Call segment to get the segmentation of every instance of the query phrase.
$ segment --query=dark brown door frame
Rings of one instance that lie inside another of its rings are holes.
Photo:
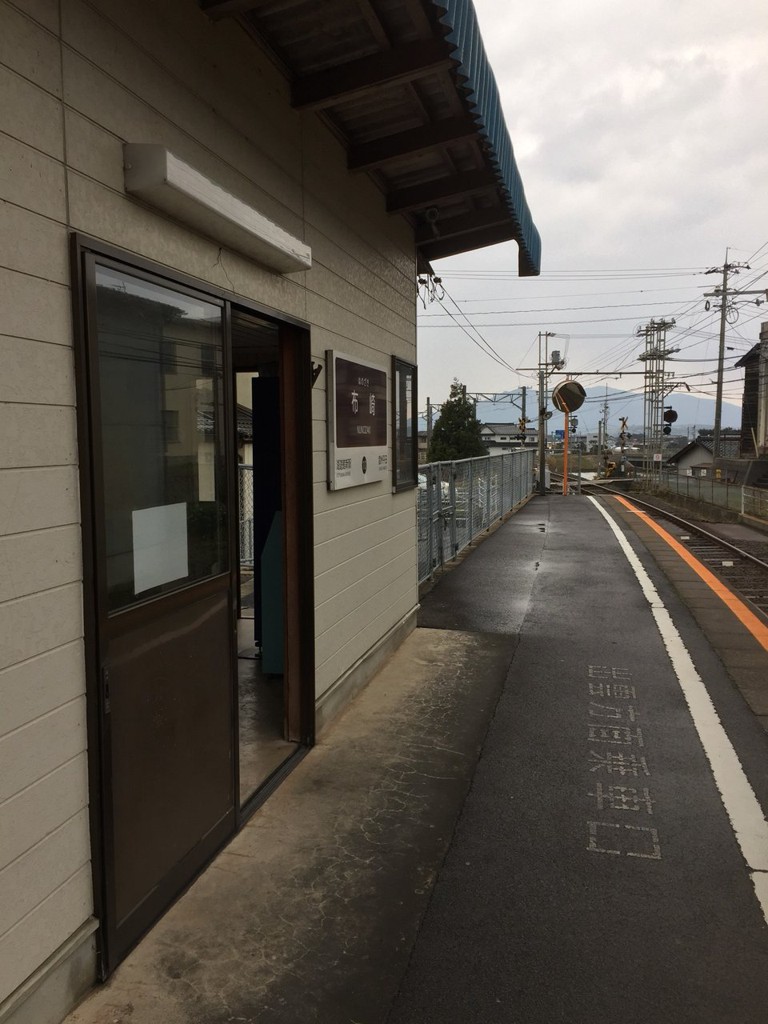
[[[231,304],[276,321],[280,330],[282,400],[283,404],[285,543],[284,549],[285,587],[287,718],[290,738],[304,745],[300,757],[314,741],[314,602],[312,469],[311,354],[308,324],[218,288],[82,234],[70,234],[80,485],[84,579],[83,588],[87,707],[89,798],[94,911],[100,923],[98,973],[104,981],[129,950],[118,948],[110,907],[114,907],[111,780],[109,716],[104,713],[108,696],[101,670],[103,658],[99,637],[106,636],[106,605],[102,588],[97,587],[98,552],[104,550],[103,530],[97,514],[97,497],[103,484],[98,456],[99,391],[91,388],[93,351],[89,341],[95,337],[95,290],[90,266],[98,259],[116,262],[129,272],[160,280],[171,286],[222,301],[224,313],[224,368],[227,459],[230,536],[236,545],[237,528],[235,424],[237,410],[227,381],[233,382],[230,323]],[[207,837],[211,859],[253,811],[254,803],[239,808],[238,756],[234,757],[232,818]],[[182,860],[172,880],[154,900],[157,918],[191,879],[188,865]],[[230,557],[233,661],[236,665],[237,559]],[[237,745],[237,673],[233,671],[233,744]]]
[[[309,747],[314,741],[314,592],[312,486],[312,370],[309,332],[283,322],[280,326],[280,371],[282,415],[281,419],[283,462],[284,556],[285,602],[284,616],[286,641],[285,664],[287,738]]]
[[[141,905],[130,942],[116,915],[117,892],[115,871],[113,778],[112,771],[112,717],[110,713],[110,683],[106,668],[108,648],[114,625],[108,614],[105,580],[99,569],[106,546],[101,502],[104,486],[101,446],[101,403],[97,345],[95,263],[115,266],[141,278],[158,281],[154,267],[131,259],[127,254],[74,237],[72,242],[74,272],[73,293],[78,351],[78,414],[81,431],[79,443],[84,551],[84,614],[87,652],[86,675],[89,740],[89,788],[91,800],[91,834],[94,869],[94,903],[100,921],[98,970],[102,978],[107,976],[154,921],[235,830],[236,818],[234,806],[172,869]],[[181,608],[189,601],[192,593],[231,592],[230,572],[161,598],[164,607]],[[139,620],[153,613],[154,600],[121,614],[121,622]],[[200,289],[162,274],[163,283],[180,292],[200,296]],[[230,651],[230,663],[234,663],[235,650]]]

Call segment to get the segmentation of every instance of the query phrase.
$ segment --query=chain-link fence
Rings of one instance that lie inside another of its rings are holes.
[[[473,539],[522,502],[534,489],[535,452],[531,450],[465,460],[425,464],[419,467],[418,516],[418,544],[419,582],[423,582],[438,568],[461,552]]]
[[[746,487],[710,476],[694,476],[663,469],[659,482],[660,488],[681,497],[726,508],[738,513],[745,514],[768,521],[768,490],[762,488]]]
[[[240,567],[253,570],[254,562],[254,556],[253,545],[254,541],[253,518],[254,513],[253,470],[253,465],[239,465],[239,535]]]
[[[744,487],[742,490],[742,506],[741,510],[742,514],[748,515],[768,522],[768,489],[764,488],[750,487]]]

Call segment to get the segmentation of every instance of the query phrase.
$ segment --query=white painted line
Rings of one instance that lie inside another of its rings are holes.
[[[613,519],[595,499],[589,498],[608,523],[633,570],[648,602],[682,690],[735,835],[751,874],[753,884],[765,918],[768,923],[768,873],[768,841],[768,824],[736,753],[724,729],[704,684],[669,613],[639,559]]]
[[[764,917],[768,920],[768,874],[761,872],[754,872],[751,876],[758,900],[763,910]]]

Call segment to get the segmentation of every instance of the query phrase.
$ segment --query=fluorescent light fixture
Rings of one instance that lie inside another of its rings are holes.
[[[311,268],[311,248],[292,235],[158,144],[125,143],[124,148],[125,190],[230,247],[281,273],[303,271]]]

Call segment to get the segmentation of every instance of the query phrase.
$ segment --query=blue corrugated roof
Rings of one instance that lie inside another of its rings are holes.
[[[518,229],[518,242],[520,249],[520,273],[530,275],[540,273],[541,242],[527,203],[521,178],[503,115],[497,84],[485,51],[472,0],[432,0],[434,6],[441,11],[440,20],[449,30],[446,38],[455,48],[453,56],[458,62],[457,74],[463,78],[468,94],[467,99],[482,135],[489,144],[489,156],[505,192],[510,213]]]

